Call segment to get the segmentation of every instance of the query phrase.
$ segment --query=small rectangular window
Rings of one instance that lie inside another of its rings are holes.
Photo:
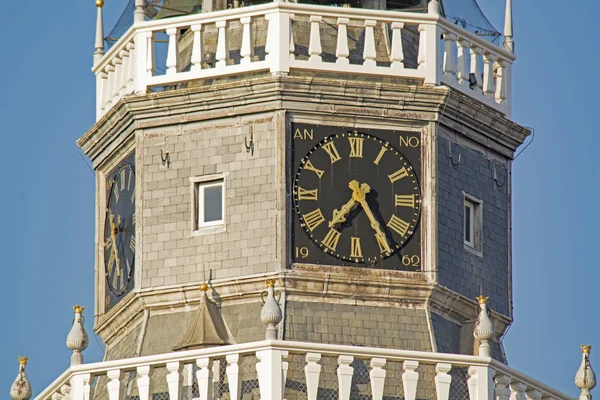
[[[219,174],[215,175],[190,177],[192,185],[192,196],[193,200],[192,207],[192,227],[193,233],[197,234],[214,233],[224,231],[225,219],[225,174]]]
[[[483,208],[482,201],[463,192],[464,196],[464,220],[463,230],[464,236],[464,248],[482,257],[483,217],[482,210]]]

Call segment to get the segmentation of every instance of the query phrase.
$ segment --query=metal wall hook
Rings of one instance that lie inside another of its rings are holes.
[[[246,151],[248,153],[254,154],[254,148],[253,131],[253,127],[251,126],[249,127],[250,133],[250,141],[248,144],[248,138],[246,137],[244,138]]]
[[[168,169],[170,166],[170,156],[169,152],[164,152],[161,148],[161,159],[163,167],[165,165],[166,165]]]
[[[496,164],[497,163],[493,162],[493,178],[495,183],[498,188],[501,188],[506,184],[507,180],[507,176],[505,176],[503,181],[500,183],[497,172]]]
[[[452,142],[449,141],[448,144],[448,155],[451,163],[454,168],[455,166],[455,168],[459,166],[461,162],[461,153],[458,153],[458,157],[457,162],[454,162],[452,151]]]

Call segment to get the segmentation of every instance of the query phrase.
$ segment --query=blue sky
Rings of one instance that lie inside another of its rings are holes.
[[[93,51],[95,8],[93,0],[65,0],[55,3],[6,1],[0,14],[1,54],[0,112],[2,148],[0,258],[3,287],[0,293],[0,393],[7,395],[18,368],[17,355],[30,356],[29,375],[36,394],[68,367],[70,354],[64,343],[73,318],[71,306],[77,303],[90,306],[84,313],[91,344],[84,354],[86,361],[100,361],[104,348],[92,333],[93,309],[94,176],[80,156],[75,140],[94,124],[95,78],[90,70]],[[600,142],[595,118],[599,107],[600,82],[595,77],[600,58],[593,44],[600,35],[600,3],[588,0],[575,7],[553,0],[541,2],[514,0],[515,38],[518,59],[513,71],[513,118],[518,123],[535,128],[535,142],[513,163],[513,258],[515,321],[504,341],[510,365],[574,396],[578,393],[572,381],[580,360],[580,343],[598,346],[591,352],[593,365],[600,350],[600,304],[598,247],[600,218],[598,203],[600,165],[597,161]],[[496,27],[501,29],[505,3],[501,0],[480,0],[482,8]],[[125,4],[125,0],[107,0],[105,24],[112,25]]]

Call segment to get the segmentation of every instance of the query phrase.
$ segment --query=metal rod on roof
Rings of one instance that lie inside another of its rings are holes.
[[[512,0],[506,0],[506,2],[504,32],[505,39],[504,44],[505,49],[510,51],[514,53],[513,30],[512,4]]]
[[[104,0],[96,0],[97,12],[96,34],[95,38],[95,42],[94,63],[95,65],[101,59],[104,54],[104,45],[103,22],[103,15],[102,11],[104,3]]]

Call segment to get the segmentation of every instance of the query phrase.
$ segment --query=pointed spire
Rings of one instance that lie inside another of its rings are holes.
[[[269,279],[266,281],[267,291],[262,293],[261,297],[263,301],[263,306],[261,310],[261,319],[264,324],[267,325],[266,336],[267,341],[270,339],[277,340],[277,330],[276,326],[282,319],[282,312],[275,295],[274,289],[276,281],[275,279]],[[267,296],[266,301],[264,298],[265,294]]]
[[[581,345],[582,355],[582,361],[580,366],[576,374],[575,379],[575,385],[581,390],[579,400],[591,400],[592,398],[590,391],[592,389],[596,386],[596,381],[595,374],[591,366],[589,358],[591,350],[591,345]]]
[[[208,284],[202,283],[199,287],[201,293],[200,298],[200,303],[181,342],[173,347],[173,351],[195,349],[229,344],[227,331],[223,320],[216,305],[208,299],[207,292],[209,288]]]
[[[505,49],[514,53],[513,30],[512,6],[512,0],[506,0],[505,18],[504,33],[505,38],[504,45]]]
[[[95,41],[94,64],[98,63],[104,54],[104,43],[103,20],[103,12],[104,0],[96,0],[97,13],[96,34]]]
[[[85,307],[77,305],[72,307],[75,313],[73,325],[67,337],[66,343],[67,347],[73,351],[71,358],[71,365],[78,365],[83,363],[83,357],[81,352],[87,348],[88,344],[88,337],[83,324],[83,318],[82,314]]]
[[[475,339],[479,341],[479,350],[478,352],[479,356],[490,357],[491,353],[489,341],[493,339],[494,335],[494,330],[492,322],[488,314],[487,305],[488,297],[482,295],[476,298],[480,306],[480,310],[473,334]]]
[[[28,357],[18,357],[19,363],[19,372],[16,378],[11,387],[10,391],[10,395],[12,399],[17,400],[28,400],[31,398],[32,392],[31,386],[27,377],[25,369],[28,361]]]

